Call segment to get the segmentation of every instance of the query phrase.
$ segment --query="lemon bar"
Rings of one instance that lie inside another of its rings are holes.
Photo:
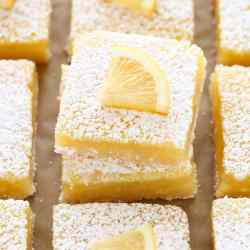
[[[163,164],[174,164],[189,159],[192,152],[192,143],[199,101],[203,87],[206,61],[200,48],[187,42],[180,42],[147,36],[105,32],[93,32],[85,36],[76,43],[74,56],[67,73],[63,78],[63,92],[61,98],[60,109],[55,134],[55,143],[56,151],[65,155],[70,155],[74,152],[79,152],[88,155],[102,158],[111,157],[140,163],[147,162],[157,162]],[[108,108],[102,106],[98,98],[99,92],[104,83],[111,59],[110,50],[113,44],[129,45],[140,47],[151,48],[153,53],[155,47],[163,49],[158,55],[162,61],[162,66],[166,72],[171,86],[171,112],[167,115],[162,115],[145,112],[139,112],[135,110]]]
[[[101,159],[86,158],[82,156],[79,155],[70,157],[63,157],[62,178],[62,201],[73,203],[79,202],[102,201],[136,201],[144,199],[158,199],[171,200],[177,198],[190,198],[194,196],[197,190],[197,185],[196,166],[187,161],[175,166],[171,165],[149,164],[142,165],[111,158],[105,160]]]
[[[217,59],[218,63],[229,65],[237,64],[242,65],[250,65],[250,34],[249,30],[250,16],[250,1],[246,0],[215,0],[215,8],[217,24]]]
[[[34,192],[33,181],[33,142],[35,135],[35,123],[37,100],[37,95],[38,89],[36,68],[33,62],[25,60],[18,60],[14,61],[10,60],[0,60],[0,197],[8,197],[23,198],[29,196]]]
[[[53,224],[53,244],[54,250],[58,250],[69,249],[73,250],[84,249],[89,249],[89,247],[97,241],[103,240],[110,237],[131,231],[146,224],[152,224],[157,243],[157,250],[164,250],[166,249],[173,250],[177,249],[184,250],[190,249],[189,226],[187,217],[184,211],[178,207],[167,205],[157,205],[134,203],[135,204],[117,203],[91,203],[93,204],[73,205],[60,204],[54,207]]]
[[[26,201],[4,200],[0,200],[0,241],[2,250],[10,250],[14,249],[23,250],[32,250],[32,229],[33,219],[32,212],[30,208],[29,203]]]
[[[250,118],[250,94],[250,68],[242,66],[226,66],[218,65],[211,79],[211,95],[213,106],[215,139],[216,155],[216,173],[217,178],[216,191],[216,196],[220,197],[224,195],[237,196],[246,196],[250,195],[250,167],[249,163],[250,155],[250,147],[249,142],[250,138],[248,122]]]
[[[4,9],[0,8],[0,58],[5,59],[29,59],[41,63],[47,62],[49,57],[49,33],[50,17],[51,7],[50,0],[16,0],[12,8],[8,9]]]
[[[135,33],[145,35],[159,36],[167,38],[172,38],[180,40],[187,40],[192,41],[194,36],[194,21],[193,0],[185,0],[185,4],[182,0],[157,0],[156,9],[152,17],[146,17],[137,13],[135,13],[128,9],[115,5],[104,0],[90,0],[86,1],[78,0],[72,0],[72,19],[70,40],[72,41],[78,37],[80,33],[89,32],[95,30],[105,30],[114,32]]]
[[[216,250],[225,250],[238,249],[245,250],[249,249],[249,238],[250,224],[249,220],[250,214],[250,200],[247,198],[221,198],[223,199],[218,199],[213,202],[212,217],[213,228],[214,248]]]

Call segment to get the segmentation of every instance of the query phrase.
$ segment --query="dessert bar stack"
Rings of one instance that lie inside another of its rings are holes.
[[[193,198],[197,191],[197,171],[193,158],[193,148],[194,132],[205,75],[206,60],[201,49],[189,42],[193,40],[193,2],[187,0],[184,7],[180,1],[150,1],[143,14],[115,3],[120,2],[126,5],[126,1],[101,1],[97,0],[85,1],[73,0],[72,5],[72,22],[69,47],[72,62],[68,65],[63,65],[60,92],[60,107],[55,132],[55,151],[62,155],[62,182],[61,201],[67,203],[85,203],[76,205],[61,204],[54,207],[53,230],[53,245],[56,250],[64,249],[65,242],[70,249],[110,249],[115,246],[126,248],[129,241],[128,249],[133,245],[145,245],[139,249],[190,249],[188,219],[182,209],[174,206],[141,203],[145,198],[153,203],[156,199],[171,200],[177,198]],[[183,41],[172,40],[168,38],[176,38]],[[88,14],[82,15],[82,10]],[[178,6],[182,7],[179,13]]]
[[[63,75],[61,87],[60,109],[55,134],[56,151],[63,155],[62,200],[69,202],[106,201],[132,201],[144,199],[160,199],[188,198],[193,197],[197,190],[196,167],[192,160],[192,146],[199,102],[203,86],[206,62],[203,53],[198,47],[187,42],[178,42],[174,40],[137,35],[96,31],[84,35],[76,44],[74,54],[70,65],[63,67]],[[171,106],[168,114],[161,114],[122,108],[107,107],[102,104],[101,96],[112,62],[112,50],[115,45],[131,47],[156,54],[155,48],[160,49],[158,59],[161,64],[162,70],[166,73],[171,91],[169,95]]]
[[[61,204],[54,207],[53,230],[53,245],[56,250],[64,249],[65,241],[69,248],[76,249],[80,247],[95,250],[115,245],[126,246],[125,242],[132,241],[139,232],[144,235],[147,244],[155,245],[156,249],[190,249],[188,222],[186,215],[180,208],[173,206],[142,203],[145,198],[153,203],[156,199],[171,200],[177,198],[193,198],[197,191],[197,171],[193,158],[193,148],[194,132],[205,75],[206,60],[201,49],[187,41],[170,40],[169,37],[192,40],[193,33],[193,15],[192,2],[188,1],[182,13],[176,18],[171,18],[181,1],[159,1],[157,6],[159,9],[148,18],[137,13],[109,2],[95,1],[73,1],[72,24],[70,42],[71,64],[62,66],[62,77],[60,91],[60,107],[55,132],[55,151],[62,155],[62,190],[60,200],[66,203],[85,203],[76,205]],[[87,16],[80,15],[81,10],[89,10],[93,11]],[[176,25],[176,33],[168,31],[174,23]],[[145,230],[149,225],[153,230]],[[187,25],[188,29],[183,29],[183,25]],[[141,203],[124,203],[124,202],[141,202]],[[188,18],[181,20],[187,14]]]

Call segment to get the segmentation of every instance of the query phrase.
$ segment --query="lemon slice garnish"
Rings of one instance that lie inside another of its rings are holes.
[[[114,46],[112,49],[112,60],[109,72],[106,80],[104,86],[101,97],[101,101],[104,106],[116,108],[131,109],[139,111],[168,114],[170,109],[170,84],[167,78],[166,73],[162,68],[159,62],[151,55],[144,50],[139,48],[134,48],[123,46]],[[160,50],[159,53],[163,53]]]
[[[132,231],[116,236],[112,238],[97,242],[89,249],[91,250],[132,250],[130,249],[137,250],[156,250],[156,241],[153,230],[152,225],[148,224],[144,226]]]
[[[106,2],[114,4],[128,8],[134,11],[136,11],[142,14],[150,17],[151,16],[152,16],[156,8],[156,0],[105,0]]]

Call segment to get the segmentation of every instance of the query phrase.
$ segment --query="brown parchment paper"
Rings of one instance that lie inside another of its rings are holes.
[[[54,153],[54,129],[59,106],[58,98],[61,68],[61,63],[67,63],[67,57],[64,49],[66,45],[70,27],[70,20],[71,0],[52,0],[53,8],[50,41],[52,56],[48,65],[38,66],[40,85],[38,120],[38,135],[36,147],[37,157],[36,155],[37,169],[35,181],[37,189],[35,196],[30,201],[35,215],[34,244],[34,250],[52,250],[52,209],[53,205],[58,203],[60,189],[61,161],[60,156]],[[195,199],[183,201],[175,201],[170,203],[180,206],[187,212],[190,224],[191,242],[191,246],[193,250],[207,250],[212,249],[211,226],[210,212],[213,198],[214,169],[212,136],[210,104],[208,94],[208,86],[209,82],[207,79],[201,105],[196,132],[196,138],[194,148],[195,156],[195,160],[198,166],[199,190]],[[215,63],[215,50],[214,46],[215,32],[215,26],[212,13],[212,0],[194,0],[195,4],[195,41],[204,51],[208,60],[208,76],[210,75]]]

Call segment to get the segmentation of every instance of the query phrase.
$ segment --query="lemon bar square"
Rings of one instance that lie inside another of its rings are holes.
[[[229,65],[237,64],[242,65],[250,65],[250,34],[249,30],[250,16],[250,0],[215,0],[215,9],[217,24],[217,61],[222,64]]]
[[[137,13],[132,12],[131,10],[108,3],[104,0],[90,0],[86,1],[78,0],[72,0],[72,14],[71,33],[70,38],[71,42],[79,36],[79,34],[96,30],[105,30],[114,32],[135,33],[145,35],[159,36],[167,38],[172,38],[180,40],[187,40],[192,41],[194,36],[194,21],[193,0],[168,0],[157,0],[156,10],[152,17],[146,17]]]
[[[47,62],[49,57],[49,35],[50,17],[51,7],[50,0],[16,0],[12,8],[8,9],[0,9],[0,59],[29,59],[41,63]]]
[[[33,219],[32,212],[29,205],[28,201],[6,200],[0,200],[0,234],[1,250],[10,250],[14,249],[23,250],[32,250],[32,229]]]
[[[61,197],[62,201],[71,203],[101,201],[137,201],[145,199],[161,199],[166,200],[191,198],[196,194],[197,188],[197,181],[196,166],[188,161],[176,165],[144,164],[138,164],[111,158],[107,159],[100,159],[86,158],[80,155],[76,155],[71,157],[63,157],[62,170],[62,190]]]
[[[120,203],[93,203],[91,204],[73,205],[61,204],[54,207],[53,224],[53,244],[54,250],[58,250],[69,249],[73,250],[84,249],[89,249],[90,246],[97,241],[130,231],[146,224],[151,224],[153,227],[157,243],[157,250],[163,250],[167,249],[172,250],[176,249],[185,250],[190,250],[189,240],[190,242],[188,219],[185,212],[179,207],[167,205],[131,203],[132,204]]]
[[[111,156],[116,159],[123,159],[128,161],[145,162],[156,162],[164,164],[174,164],[189,159],[192,154],[192,145],[199,101],[203,87],[206,61],[200,48],[187,42],[180,42],[147,36],[105,32],[93,32],[85,36],[76,43],[75,52],[67,73],[63,78],[63,92],[61,97],[60,108],[55,134],[55,143],[56,151],[65,155],[71,155],[74,151],[97,157],[104,158]],[[98,97],[100,90],[103,86],[110,62],[111,56],[111,48],[113,44],[118,44],[149,48],[157,47],[162,49],[160,56],[163,62],[162,66],[168,77],[172,90],[172,104],[170,114],[162,115],[131,110],[102,107]]]
[[[38,86],[36,68],[33,62],[25,60],[0,60],[0,196],[5,197],[24,198],[34,193],[33,178],[33,154],[34,148],[33,143],[36,128],[35,123]]]
[[[242,66],[228,66],[218,65],[215,70],[211,78],[211,97],[213,106],[214,126],[216,154],[216,196],[220,197],[225,195],[234,196],[250,196],[250,166],[249,162],[250,156],[250,147],[249,142],[250,138],[248,122],[250,118],[250,68]]]
[[[250,200],[247,198],[221,198],[223,199],[218,199],[213,202],[212,217],[213,230],[214,248],[216,250],[229,250],[234,249],[249,250],[249,238],[250,224],[249,220],[250,214]]]

